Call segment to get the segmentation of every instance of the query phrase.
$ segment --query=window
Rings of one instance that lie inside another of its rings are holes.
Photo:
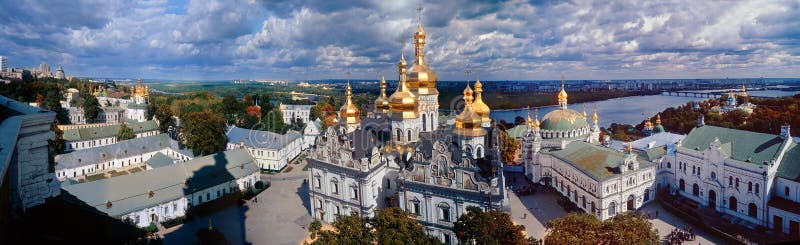
[[[418,200],[414,200],[413,202],[412,200],[412,208],[413,214],[418,215],[418,216],[421,215],[420,202]]]
[[[729,203],[728,205],[730,210],[733,210],[734,212],[738,212],[737,208],[738,206],[738,200],[733,196],[732,195],[729,199]]]
[[[757,218],[758,215],[757,214],[758,209],[756,204],[752,203],[751,202],[748,206],[748,216],[755,218]]]
[[[407,130],[407,141],[411,141],[412,139],[412,134],[410,129],[408,132]]]
[[[314,187],[318,189],[321,188],[321,178],[317,173],[314,177]]]
[[[679,184],[679,188],[681,191],[685,191],[685,181],[682,179],[680,179]]]
[[[760,190],[759,185],[757,182],[755,185],[755,194],[759,194],[759,188]]]
[[[733,184],[733,177],[731,176],[729,176],[729,186],[732,186]]]
[[[671,168],[671,162],[667,162],[667,168]]]
[[[611,202],[609,205],[608,212],[609,216],[614,216],[616,213],[616,206],[615,202]]]
[[[445,234],[447,233],[443,234],[443,243],[448,245],[451,244],[451,238],[450,234]]]
[[[695,196],[699,196],[699,185],[695,183],[694,185],[693,183],[693,187],[692,194]]]
[[[739,180],[737,177],[735,183],[735,188],[738,189],[739,185]]]
[[[449,205],[445,203],[441,203],[438,207],[439,211],[439,220],[442,221],[449,222],[450,220],[450,207]]]
[[[338,180],[334,178],[334,179],[331,180],[331,192],[334,194],[339,194],[338,181]]]
[[[358,198],[358,190],[356,186],[352,186],[354,187],[351,187],[351,193],[352,199],[358,200],[359,196]]]
[[[401,138],[401,132],[399,128],[397,131],[396,129],[396,136],[397,140],[400,140]]]
[[[790,193],[790,189],[787,185],[784,190],[785,194],[785,196],[789,197]]]
[[[211,200],[210,195],[210,193],[207,193],[206,198],[206,199],[210,201]]]
[[[753,186],[752,182],[748,182],[748,192],[752,192],[753,190]]]

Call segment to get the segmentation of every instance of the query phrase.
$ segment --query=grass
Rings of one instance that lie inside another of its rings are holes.
[[[142,171],[142,169],[138,167],[137,168],[133,168],[127,171],[131,172],[129,173],[134,173]]]
[[[113,170],[112,170],[108,172],[112,177],[115,177],[127,174],[127,172],[120,172]]]
[[[308,164],[304,165],[304,167],[302,169],[302,171],[308,171]]]
[[[283,172],[286,173],[288,173],[292,171],[293,169],[293,167],[291,166],[287,166],[284,170]]]
[[[86,176],[86,180],[90,182],[93,181],[104,179],[106,178],[104,174],[103,173],[99,174]]]

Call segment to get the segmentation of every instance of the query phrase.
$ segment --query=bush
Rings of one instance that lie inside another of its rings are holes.
[[[291,166],[289,166],[285,168],[283,172],[286,173],[287,173],[293,170],[293,167]]]
[[[155,224],[151,223],[149,226],[145,227],[145,231],[149,233],[153,233],[157,231],[157,226]]]
[[[183,223],[186,221],[186,217],[185,216],[181,216],[173,219],[168,220],[163,222],[161,222],[161,225],[166,228],[169,228]]]

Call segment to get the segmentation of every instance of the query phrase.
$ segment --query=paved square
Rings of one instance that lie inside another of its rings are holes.
[[[232,244],[300,244],[307,235],[306,228],[312,220],[308,210],[307,185],[302,182],[307,176],[307,172],[302,170],[302,165],[293,165],[294,169],[288,173],[261,176],[264,181],[271,181],[272,186],[258,195],[258,202],[248,201],[244,206],[232,206],[208,216],[202,217],[187,223],[159,232],[163,237],[166,244],[198,244],[195,234],[198,230],[208,226],[210,219],[213,226],[218,228]]]

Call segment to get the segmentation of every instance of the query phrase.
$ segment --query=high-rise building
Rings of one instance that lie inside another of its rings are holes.
[[[40,65],[39,72],[39,76],[42,77],[51,77],[52,75],[50,72],[50,67],[47,63],[43,62]]]
[[[7,57],[5,56],[0,56],[0,72],[6,70],[8,67],[7,61]]]

